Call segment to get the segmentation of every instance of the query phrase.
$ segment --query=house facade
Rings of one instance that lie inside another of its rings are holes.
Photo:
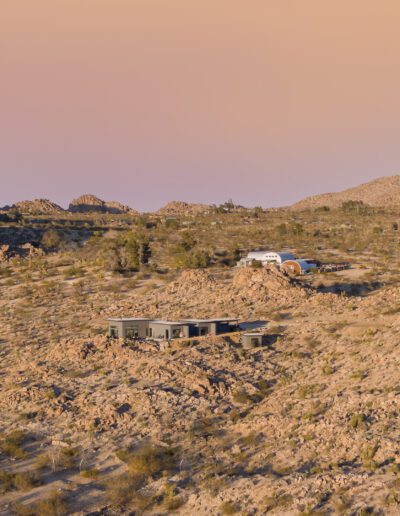
[[[221,319],[190,319],[178,321],[174,321],[154,320],[146,318],[109,318],[108,336],[112,338],[141,339],[169,340],[179,338],[186,338],[209,335],[216,335],[233,332],[238,328],[238,319],[227,318]]]

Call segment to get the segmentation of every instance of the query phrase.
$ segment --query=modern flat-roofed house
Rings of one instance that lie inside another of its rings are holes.
[[[216,319],[184,319],[183,322],[190,324],[190,336],[196,336],[215,335],[233,332],[237,329],[238,323],[238,319],[230,318],[220,318]]]
[[[142,318],[108,318],[109,326],[109,336],[113,338],[144,338],[148,337],[149,329],[149,325],[150,319]]]
[[[213,319],[195,319],[176,321],[153,320],[146,318],[132,318],[122,317],[120,318],[108,318],[109,326],[108,335],[112,338],[143,339],[168,340],[179,338],[185,338],[208,335],[215,335],[233,332],[238,328],[238,319],[229,318]]]
[[[238,266],[251,266],[253,262],[259,262],[263,265],[271,264],[276,264],[280,266],[282,263],[288,260],[294,260],[295,258],[293,254],[289,252],[273,252],[264,250],[262,251],[253,251],[248,253],[246,257],[242,258],[238,263]]]
[[[148,337],[155,339],[163,339],[168,340],[177,338],[190,337],[190,325],[185,322],[163,321],[161,320],[149,321],[149,333]]]

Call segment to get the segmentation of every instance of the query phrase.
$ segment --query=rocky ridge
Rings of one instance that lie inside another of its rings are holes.
[[[337,193],[327,193],[308,197],[294,204],[291,208],[295,210],[309,209],[313,209],[324,206],[335,208],[341,206],[343,202],[350,201],[361,201],[367,205],[375,207],[392,206],[396,207],[400,206],[400,175],[383,177]]]
[[[51,201],[47,199],[35,199],[30,201],[28,200],[15,203],[11,208],[22,214],[37,215],[47,215],[56,214],[60,213],[64,211],[62,207]]]
[[[172,201],[156,212],[157,214],[165,216],[182,215],[192,215],[209,212],[211,210],[211,206],[204,204],[189,203],[181,201]]]
[[[107,202],[91,194],[85,194],[71,201],[69,205],[68,211],[75,213],[104,213],[119,214],[128,213],[130,214],[139,212],[116,201],[109,201]]]

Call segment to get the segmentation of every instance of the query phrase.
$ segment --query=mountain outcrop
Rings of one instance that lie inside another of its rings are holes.
[[[134,213],[138,213],[137,211],[116,201],[109,201],[107,202],[91,194],[85,194],[71,201],[69,206],[68,211],[75,213],[109,213],[113,214]]]
[[[352,201],[362,201],[364,204],[375,207],[388,206],[400,206],[400,175],[383,177],[337,193],[327,193],[308,197],[296,203],[292,207],[293,210],[313,209],[324,206],[335,208],[341,206],[343,202]]]
[[[44,214],[53,214],[60,213],[64,211],[60,206],[53,202],[47,199],[35,199],[30,201],[28,200],[15,203],[11,208],[23,214],[35,215]]]
[[[211,206],[205,204],[201,204],[189,203],[181,201],[172,201],[167,204],[156,212],[157,214],[165,216],[172,215],[191,215],[208,212],[211,208]]]

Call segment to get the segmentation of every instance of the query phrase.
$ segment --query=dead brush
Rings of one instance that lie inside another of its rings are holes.
[[[0,471],[0,494],[4,494],[10,491],[16,490],[21,491],[28,491],[40,485],[41,481],[36,472],[30,471],[25,471],[14,473],[9,472],[5,471]]]
[[[11,508],[11,514],[18,516],[66,516],[71,514],[65,496],[54,490],[48,497],[31,505],[14,504]]]
[[[26,453],[22,447],[23,442],[26,440],[27,436],[23,430],[18,430],[5,434],[0,434],[0,452],[7,456],[11,457],[15,459],[22,459],[26,457]]]
[[[157,445],[146,444],[134,450],[121,450],[117,453],[117,457],[126,462],[129,473],[137,477],[142,476],[146,478],[149,477],[159,477],[163,472],[168,473],[174,470],[177,465],[179,456],[179,448],[165,447]]]

